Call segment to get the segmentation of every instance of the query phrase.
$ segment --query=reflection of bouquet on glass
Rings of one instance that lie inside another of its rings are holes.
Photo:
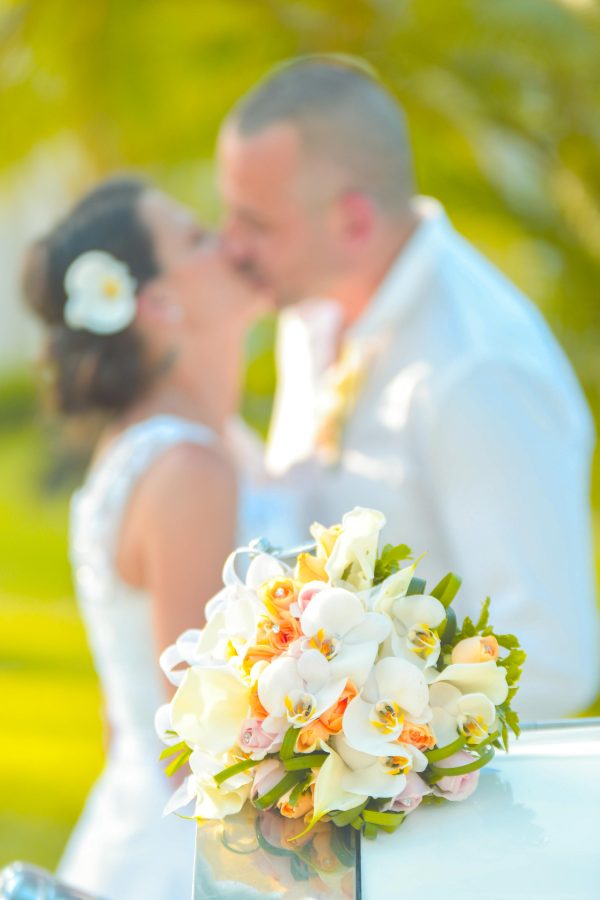
[[[275,809],[285,819],[296,820],[293,837],[298,840],[326,817],[341,826],[348,824],[372,838],[378,830],[393,831],[420,803],[463,800],[475,789],[480,769],[492,759],[495,747],[508,746],[508,729],[518,735],[518,718],[511,708],[525,655],[513,635],[495,635],[488,623],[488,599],[476,624],[466,618],[459,629],[451,605],[461,581],[450,573],[428,594],[405,545],[378,547],[384,516],[375,510],[356,508],[330,529],[314,524],[315,553],[300,553],[290,568],[273,555],[246,548],[234,552],[224,567],[224,589],[208,604],[206,628],[186,633],[160,657],[164,671],[178,688],[170,705],[160,709],[156,723],[165,742],[169,774],[188,764],[191,772],[166,807],[171,812],[195,800],[194,818],[215,820],[237,812],[248,800],[259,809]],[[236,565],[243,554],[253,557],[243,579],[237,574]]]

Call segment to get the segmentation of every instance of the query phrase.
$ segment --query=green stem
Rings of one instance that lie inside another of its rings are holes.
[[[247,759],[226,768],[214,776],[214,780],[218,786],[231,777],[239,773],[247,770],[258,765],[260,760]]]
[[[443,777],[448,776],[462,775],[480,769],[492,760],[495,754],[494,748],[490,745],[483,754],[469,763],[461,766],[448,768],[431,765],[432,772],[437,776]]]
[[[295,772],[289,772],[268,792],[261,797],[254,800],[254,804],[257,808],[262,810],[266,809],[275,803],[292,788],[296,785],[297,782],[303,778],[304,772],[293,771]]]
[[[407,813],[379,812],[370,810],[366,810],[361,814],[365,822],[380,826],[391,826],[395,828],[399,826],[403,821]]]
[[[303,770],[316,767],[321,767],[329,755],[326,753],[315,753],[313,754],[306,754],[282,760],[284,767],[288,772]]]
[[[279,755],[282,761],[290,758],[294,755],[294,750],[299,730],[292,725],[287,731],[284,737],[279,753]]]
[[[443,747],[431,750],[424,753],[430,763],[433,763],[446,758],[461,749],[466,744],[466,738],[461,735],[453,742]]]

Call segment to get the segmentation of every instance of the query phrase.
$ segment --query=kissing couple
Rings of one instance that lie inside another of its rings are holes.
[[[529,658],[519,697],[522,717],[569,716],[591,700],[597,683],[597,647],[590,523],[589,480],[594,438],[591,417],[574,373],[550,330],[530,301],[455,231],[438,202],[418,196],[404,118],[397,101],[366,66],[323,56],[292,61],[269,74],[226,116],[219,135],[217,168],[225,221],[220,235],[203,227],[189,210],[152,184],[133,176],[110,179],[91,190],[49,234],[30,247],[23,272],[26,302],[46,324],[46,351],[57,407],[65,415],[104,423],[85,481],[72,500],[71,556],[78,599],[104,695],[110,737],[106,762],[63,856],[58,874],[68,883],[111,900],[155,900],[189,896],[193,858],[193,828],[161,812],[172,789],[160,768],[153,719],[167,692],[156,660],[184,629],[202,625],[204,603],[220,589],[222,562],[236,544],[260,535],[301,541],[313,519],[329,525],[355,505],[384,511],[390,534],[402,536],[418,552],[431,551],[421,567],[434,584],[449,569],[464,576],[458,615],[475,612],[488,590],[493,593],[496,629],[517,628]],[[270,308],[280,311],[277,342],[278,381],[270,432],[265,448],[238,421],[246,330],[256,317]]]

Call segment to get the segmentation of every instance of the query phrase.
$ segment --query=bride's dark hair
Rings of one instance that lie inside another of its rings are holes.
[[[151,186],[140,178],[129,176],[107,180],[88,193],[52,231],[31,246],[25,258],[22,281],[25,297],[30,307],[49,326],[45,358],[50,367],[58,408],[68,414],[95,411],[118,412],[125,409],[144,392],[153,374],[146,358],[142,339],[134,324],[117,334],[101,335],[68,327],[64,320],[65,293],[64,282],[66,272],[71,263],[84,252],[92,250],[106,251],[127,265],[139,289],[159,272],[151,235],[139,213],[140,198]]]

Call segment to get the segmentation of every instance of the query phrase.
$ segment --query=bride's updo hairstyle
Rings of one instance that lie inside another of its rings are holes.
[[[140,215],[140,199],[151,186],[139,178],[129,176],[107,180],[87,194],[51,232],[30,247],[23,267],[23,290],[29,306],[49,326],[44,360],[49,368],[58,408],[67,415],[102,411],[116,413],[124,410],[144,393],[156,370],[146,358],[144,344],[134,322],[116,333],[104,334],[69,326],[65,320],[66,289],[65,276],[72,263],[88,251],[101,251],[126,265],[138,291],[159,272],[151,235]]]

